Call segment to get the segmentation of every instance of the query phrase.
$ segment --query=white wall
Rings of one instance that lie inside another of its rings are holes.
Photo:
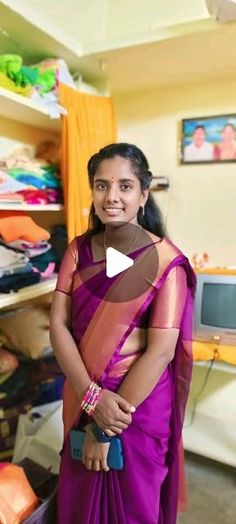
[[[170,178],[170,189],[168,193],[153,193],[163,210],[167,222],[168,232],[172,239],[190,256],[195,252],[208,251],[212,265],[228,265],[236,264],[236,163],[228,164],[200,165],[180,165],[179,158],[180,123],[182,118],[229,113],[236,113],[236,81],[217,81],[208,83],[196,85],[184,85],[156,90],[130,93],[117,96],[115,100],[118,124],[119,140],[133,142],[142,148],[150,163],[151,168],[155,174],[166,175]]]

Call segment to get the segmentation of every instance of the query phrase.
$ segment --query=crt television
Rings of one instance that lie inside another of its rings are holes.
[[[195,313],[194,317],[195,325],[194,336],[195,340],[206,341],[210,341],[219,340],[220,344],[236,345],[236,275],[198,273],[197,276],[197,287],[195,305]]]

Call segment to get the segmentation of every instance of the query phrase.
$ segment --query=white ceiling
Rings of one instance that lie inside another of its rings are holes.
[[[159,28],[168,27],[179,24],[183,24],[209,18],[204,0],[58,0],[6,0],[1,2],[11,7],[38,24],[53,30],[57,29],[75,41],[78,46],[86,51],[86,47],[95,49],[97,43],[105,49],[124,38],[129,38],[131,44],[133,37],[145,33],[150,33]]]
[[[85,80],[98,85],[107,80],[110,86],[111,93],[147,89],[157,86],[170,85],[236,75],[236,23],[222,25],[210,19],[206,10],[204,0],[144,0],[75,0],[50,0],[5,0],[0,3],[0,27],[6,28],[11,37],[7,39],[0,35],[0,53],[7,52],[20,53],[30,61],[51,55],[59,55],[65,58],[72,69],[81,71]],[[16,16],[9,17],[9,11],[5,5],[22,10],[21,14],[30,20],[31,24]],[[42,28],[36,30],[35,25]],[[51,37],[42,32],[50,33]]]
[[[189,34],[143,45],[125,49],[121,49],[96,55],[97,59],[103,60],[103,66],[110,81],[111,92],[120,92],[126,90],[131,90],[152,88],[156,86],[161,86],[200,81],[212,78],[236,77],[236,23],[228,25],[216,26],[208,31]]]

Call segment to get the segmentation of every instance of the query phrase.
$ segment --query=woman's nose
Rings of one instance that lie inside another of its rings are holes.
[[[118,188],[114,187],[116,186],[112,184],[112,186],[111,187],[107,189],[106,196],[106,201],[109,202],[118,202],[119,200]]]

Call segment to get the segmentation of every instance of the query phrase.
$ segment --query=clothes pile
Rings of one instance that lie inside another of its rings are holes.
[[[62,203],[62,196],[61,181],[59,171],[59,166],[60,162],[58,145],[54,142],[49,140],[41,143],[36,150],[36,157],[32,159],[32,155],[28,147],[18,149],[12,152],[8,157],[0,159],[0,203],[14,203],[40,204],[44,205],[58,203]]]
[[[49,337],[49,305],[32,305],[8,311],[3,311],[0,318],[0,461],[12,457],[19,416],[26,414],[35,406],[46,405],[61,399],[64,378],[54,358]],[[50,243],[48,241],[49,233],[35,224],[32,219],[22,212],[3,212],[0,221],[0,287],[1,292],[8,293],[14,291],[48,277],[53,271],[58,269],[67,245],[67,233],[64,225],[55,225],[52,229]]]
[[[64,378],[54,357],[49,338],[49,307],[32,305],[14,310],[3,312],[0,318],[0,461],[13,456],[19,416],[27,414],[34,406],[47,405],[60,400],[62,396],[62,390],[64,382]]]
[[[37,225],[30,216],[21,211],[0,211],[0,293],[8,293],[39,282],[43,278],[51,277],[55,269],[56,261],[56,256],[53,252],[51,244],[48,241],[50,234],[45,230]]]
[[[22,322],[21,331],[18,321],[16,333],[13,340],[7,340],[6,334],[9,330],[9,319],[7,314],[6,321],[6,329],[4,325],[4,315],[1,319],[1,339],[0,344],[3,343],[9,347],[14,343],[18,349],[7,349],[4,347],[0,347],[0,460],[4,460],[13,456],[18,422],[20,415],[25,415],[37,406],[46,406],[61,399],[64,381],[64,377],[52,353],[49,342],[44,354],[44,347],[46,336],[49,341],[48,328],[38,325],[37,333],[41,333],[41,337],[37,344],[37,349],[32,344],[32,351],[36,349],[41,351],[41,356],[35,359],[23,353],[23,350],[27,352],[31,351],[29,347],[29,336],[26,342],[26,346],[24,350],[23,342],[22,337],[24,329],[24,319]],[[49,310],[41,308],[41,318],[47,315],[49,320]],[[31,314],[29,307],[27,313],[29,322]],[[12,310],[9,316],[13,320],[14,316],[14,312]],[[32,311],[32,317],[35,321],[35,311]],[[21,311],[21,319],[25,312],[23,308]],[[32,329],[31,332],[31,342],[36,340],[32,337]],[[21,352],[18,350],[21,346]]]
[[[30,306],[2,312],[0,318],[0,461],[13,456],[16,433],[19,415],[28,413],[32,407],[57,401],[61,398],[64,379],[52,353],[49,337],[49,306]],[[39,282],[52,276],[58,270],[67,245],[67,234],[65,225],[54,225],[50,233],[36,224],[31,217],[22,211],[0,211],[0,293],[16,292],[22,288]]]
[[[16,93],[30,98],[46,109],[52,118],[57,118],[62,114],[66,114],[65,110],[58,102],[58,87],[61,82],[74,88],[76,87],[72,77],[64,60],[53,58],[48,58],[37,64],[31,65],[24,65],[22,56],[9,54],[0,55],[0,86]]]

